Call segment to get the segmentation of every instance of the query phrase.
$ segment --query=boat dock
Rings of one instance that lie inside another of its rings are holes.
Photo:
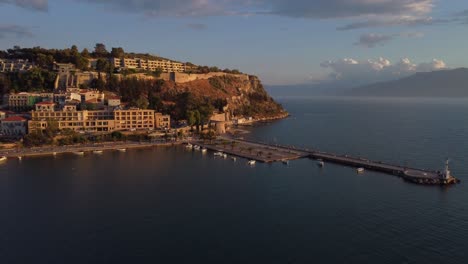
[[[460,180],[451,175],[447,161],[444,171],[436,171],[413,168],[406,166],[395,165],[346,155],[340,155],[290,146],[284,146],[241,139],[222,138],[209,143],[192,142],[213,151],[219,151],[231,155],[266,163],[281,162],[305,158],[309,158],[331,163],[357,168],[363,168],[368,170],[393,175],[400,177],[407,181],[419,184],[438,185],[446,185],[459,183]]]

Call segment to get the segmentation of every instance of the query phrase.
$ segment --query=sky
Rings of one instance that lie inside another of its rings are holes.
[[[468,67],[468,1],[464,0],[229,0],[0,0],[0,49],[7,49],[17,45],[24,47],[64,48],[76,45],[81,49],[85,48],[92,49],[96,43],[104,43],[108,47],[121,47],[130,52],[150,53],[185,62],[234,69],[259,76],[266,85],[276,85],[311,84],[338,81],[366,80],[370,82],[396,78],[417,72],[462,67]]]

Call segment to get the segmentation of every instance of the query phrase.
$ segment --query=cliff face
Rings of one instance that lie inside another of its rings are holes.
[[[259,79],[255,76],[226,74],[223,76],[216,76],[205,79],[199,79],[182,83],[178,83],[173,81],[166,81],[161,88],[161,93],[164,98],[176,97],[181,94],[185,93],[189,93],[199,100],[208,99],[212,101],[224,101],[227,106],[223,108],[234,116],[241,117],[252,117],[256,119],[272,119],[285,117],[289,114],[283,109],[281,105],[275,102],[268,94],[265,90]]]

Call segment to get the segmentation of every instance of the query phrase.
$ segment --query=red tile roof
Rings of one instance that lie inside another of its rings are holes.
[[[35,104],[37,105],[54,105],[55,103],[47,101],[45,102],[41,102]]]
[[[25,118],[17,116],[13,116],[2,120],[2,122],[6,122],[11,121],[9,122],[24,121],[28,121]]]

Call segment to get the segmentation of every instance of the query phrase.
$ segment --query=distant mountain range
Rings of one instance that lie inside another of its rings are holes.
[[[318,96],[329,95],[345,96],[402,97],[468,97],[468,68],[459,68],[457,69],[436,71],[430,72],[418,73],[397,80],[385,81],[371,84],[355,85],[351,86],[348,82],[332,82],[320,84],[309,84],[289,86],[269,86],[267,89],[273,97],[292,96]]]
[[[468,68],[457,68],[459,69],[435,71],[431,72],[419,73],[398,80],[376,83],[358,87],[342,92],[341,95],[360,96],[374,96],[397,97],[468,97]]]

